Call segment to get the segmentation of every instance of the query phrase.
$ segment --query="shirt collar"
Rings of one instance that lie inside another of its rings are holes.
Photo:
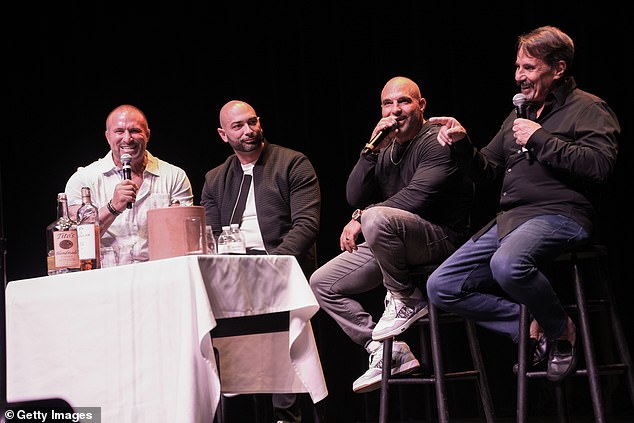
[[[561,84],[547,95],[546,102],[548,104],[563,104],[568,96],[576,87],[576,83],[573,77],[571,76],[566,78]]]

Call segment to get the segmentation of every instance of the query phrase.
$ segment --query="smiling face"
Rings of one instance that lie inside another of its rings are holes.
[[[388,82],[383,89],[381,95],[381,102],[382,116],[385,117],[392,115],[397,119],[399,132],[395,136],[403,141],[413,138],[420,130],[424,122],[423,114],[426,104],[425,99],[421,97],[420,89],[412,80],[402,77],[395,77]]]
[[[146,118],[142,112],[133,106],[121,106],[112,111],[107,119],[105,135],[112,151],[114,161],[117,165],[121,165],[120,158],[122,154],[130,154],[132,157],[132,163],[142,163],[144,159],[147,145],[149,139],[150,133]]]
[[[551,66],[542,60],[532,56],[525,49],[520,49],[517,54],[516,63],[515,80],[528,101],[537,104],[543,104],[548,93],[552,91],[558,82],[562,77],[566,66],[564,61],[560,61]]]
[[[518,86],[529,102],[539,105],[543,105],[547,95],[557,87],[562,84],[574,57],[574,44],[571,38],[559,29],[552,26],[544,26],[518,36],[516,62],[515,79]]]

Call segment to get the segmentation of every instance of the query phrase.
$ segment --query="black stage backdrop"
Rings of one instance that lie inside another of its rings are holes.
[[[345,180],[380,115],[380,90],[390,77],[403,74],[418,82],[428,103],[426,116],[452,115],[461,120],[478,146],[486,145],[512,107],[516,35],[542,25],[557,25],[574,38],[577,52],[573,72],[580,87],[605,99],[619,116],[623,131],[618,167],[611,186],[605,189],[601,217],[601,233],[610,250],[610,268],[626,333],[633,333],[631,307],[633,239],[631,178],[632,157],[632,27],[623,10],[606,2],[526,2],[518,6],[494,6],[484,3],[406,1],[379,7],[328,1],[324,2],[278,2],[268,5],[224,7],[185,4],[178,10],[124,6],[90,6],[38,16],[5,17],[3,27],[3,102],[5,107],[1,153],[2,190],[7,246],[7,277],[9,281],[45,275],[45,226],[55,218],[56,196],[74,170],[104,155],[108,148],[104,135],[106,114],[118,104],[132,103],[146,112],[152,132],[148,148],[153,154],[187,170],[198,205],[206,171],[224,161],[230,151],[217,134],[219,108],[230,99],[244,99],[256,108],[268,140],[305,152],[315,166],[322,187],[323,205],[318,250],[321,264],[338,253],[338,235],[352,212],[345,199]],[[331,412],[336,421],[351,422],[376,418],[379,394],[356,395],[351,392],[351,382],[367,368],[367,354],[344,336],[340,329],[320,312],[313,323],[330,392]],[[498,416],[515,414],[514,378],[510,370],[516,354],[512,343],[495,335],[481,331],[485,360],[490,369],[490,382]],[[480,188],[473,217],[476,229],[496,212],[497,187]],[[450,392],[452,414],[475,414],[475,393]],[[614,412],[631,411],[624,385],[617,381],[609,395]],[[381,312],[381,292],[366,295],[373,311]],[[582,392],[575,411],[591,415],[589,402]],[[403,400],[404,413],[419,414],[417,400]],[[539,398],[547,413],[552,410],[552,397]]]

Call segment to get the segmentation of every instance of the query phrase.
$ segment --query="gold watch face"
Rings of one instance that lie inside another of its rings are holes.
[[[357,220],[361,217],[362,213],[362,210],[358,209],[353,212],[352,217],[353,220]]]

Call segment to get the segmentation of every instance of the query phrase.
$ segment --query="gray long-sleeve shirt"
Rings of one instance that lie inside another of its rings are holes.
[[[382,149],[378,156],[371,154],[362,154],[349,176],[346,189],[348,202],[352,207],[359,208],[382,206],[397,208],[417,214],[424,219],[444,227],[454,245],[460,245],[469,233],[469,218],[474,194],[473,184],[459,168],[451,157],[449,149],[442,147],[435,138],[440,127],[426,122],[419,132],[413,139],[402,145],[394,144]]]

